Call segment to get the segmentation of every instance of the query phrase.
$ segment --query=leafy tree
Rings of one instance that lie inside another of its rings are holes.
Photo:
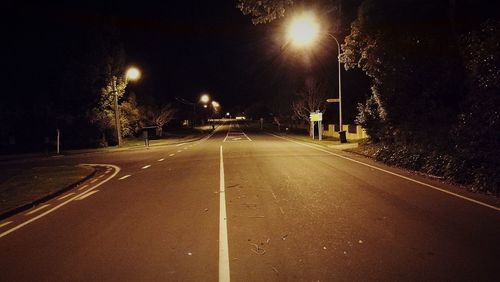
[[[463,102],[463,110],[453,131],[453,136],[456,143],[457,155],[457,160],[453,169],[450,173],[464,182],[471,182],[476,189],[490,189],[500,193],[500,173],[498,169],[500,165],[500,56],[499,44],[500,40],[500,21],[488,21],[477,31],[471,32],[465,35],[462,40],[464,46],[467,75],[468,96]],[[464,175],[463,171],[471,172]]]
[[[268,23],[276,19],[280,18],[284,16],[286,10],[294,4],[294,0],[238,0],[237,7],[246,15],[252,15],[252,22],[255,24]]]
[[[369,107],[361,106],[361,111],[369,110],[371,118],[378,119],[377,126],[386,132],[378,135],[387,137],[387,141],[414,142],[423,138],[436,143],[446,140],[449,127],[458,111],[458,105],[463,93],[462,86],[455,81],[461,81],[461,71],[460,54],[452,36],[450,24],[443,24],[441,19],[446,17],[448,7],[446,3],[417,0],[408,0],[395,3],[389,0],[366,0],[360,8],[358,17],[351,26],[351,32],[342,46],[343,52],[342,59],[347,69],[354,68],[361,68],[372,80],[372,92],[368,102]],[[362,116],[358,120],[364,120]]]

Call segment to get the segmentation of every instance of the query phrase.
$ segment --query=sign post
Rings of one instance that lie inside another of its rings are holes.
[[[311,112],[310,115],[311,126],[313,141],[314,139],[314,123],[317,122],[318,122],[318,137],[321,142],[322,138],[321,126],[322,118],[322,114],[319,110],[315,112]]]

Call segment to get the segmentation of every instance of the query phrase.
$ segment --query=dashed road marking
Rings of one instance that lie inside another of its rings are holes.
[[[164,161],[164,158],[160,158],[162,159],[158,159],[158,162],[160,162]]]
[[[78,190],[82,190],[89,186],[90,185],[86,184],[84,185],[79,188],[78,189]]]
[[[179,153],[183,151],[181,150],[176,151]]]
[[[77,194],[74,192],[70,192],[72,193],[69,193],[63,196],[58,198],[58,200],[62,200],[72,195]]]
[[[131,176],[132,175],[126,175],[121,177],[117,180],[123,180]]]
[[[146,169],[152,166],[150,165],[146,165],[142,167],[142,169]]]
[[[92,179],[90,182],[91,184],[95,183],[98,179],[96,178]]]
[[[173,153],[168,155],[171,157],[175,155],[174,153]]]
[[[88,192],[77,198],[74,200],[82,200],[100,191],[98,190],[95,190]]]
[[[14,221],[9,221],[1,223],[0,224],[0,228],[8,225],[12,223]]]
[[[180,144],[174,145],[178,147],[181,146],[185,145],[187,143],[182,143]]]
[[[50,206],[50,204],[45,204],[47,205],[43,205],[39,207],[38,208],[33,210],[26,213],[24,214],[26,215],[30,215],[37,212]]]

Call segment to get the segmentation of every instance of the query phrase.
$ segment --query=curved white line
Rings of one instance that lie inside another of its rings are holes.
[[[121,169],[117,166],[108,164],[81,164],[88,166],[103,166],[115,168],[115,172],[111,176],[88,189],[84,192],[77,195],[47,211],[22,223],[0,234],[0,238],[1,238],[27,225],[45,216],[67,204],[72,201],[84,195],[93,190],[112,179],[114,177],[119,173]]]

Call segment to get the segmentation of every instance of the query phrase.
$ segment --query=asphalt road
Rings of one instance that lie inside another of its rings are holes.
[[[94,178],[80,186],[44,204],[0,222],[0,281],[224,281],[228,277],[234,281],[357,281],[361,280],[466,281],[498,281],[500,274],[500,210],[450,186],[379,164],[361,157],[296,141],[233,124],[219,127],[212,136],[193,143],[114,153],[33,160],[41,164],[103,164]],[[20,166],[27,163],[17,161],[1,165]]]

